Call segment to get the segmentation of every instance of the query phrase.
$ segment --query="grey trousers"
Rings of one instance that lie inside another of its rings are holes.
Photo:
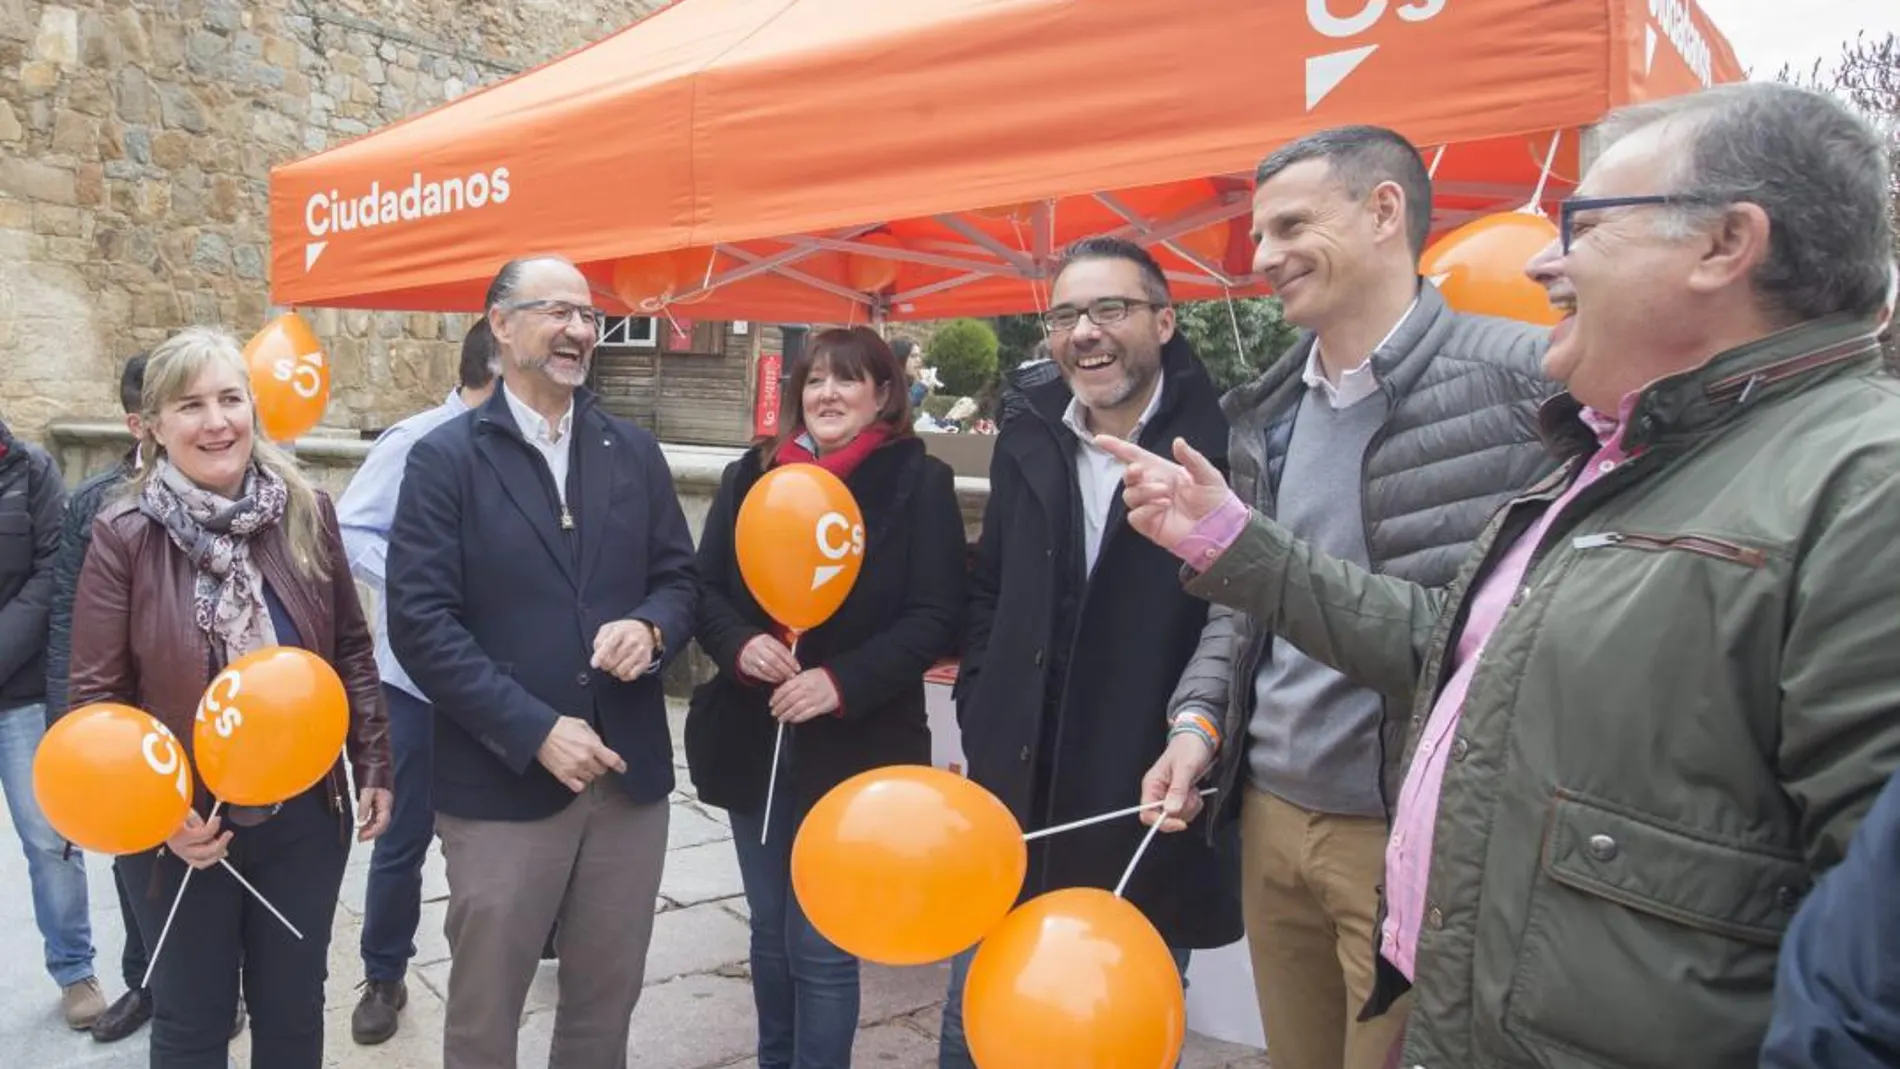
[[[550,926],[558,920],[559,991],[549,1069],[626,1069],[630,1018],[640,993],[665,855],[669,809],[666,801],[638,805],[605,778],[595,781],[562,812],[537,822],[475,821],[438,813],[435,826],[442,843],[450,892],[445,930],[452,955],[444,1041],[444,1069],[515,1069],[520,1019]]]

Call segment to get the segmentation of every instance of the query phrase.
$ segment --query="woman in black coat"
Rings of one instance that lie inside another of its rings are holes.
[[[812,929],[790,888],[789,850],[802,815],[831,788],[859,772],[894,764],[929,764],[931,752],[922,675],[956,643],[964,599],[966,542],[952,472],[912,434],[903,368],[884,341],[869,329],[824,331],[792,366],[787,396],[798,399],[778,437],[755,447],[727,468],[705,523],[698,554],[701,588],[696,637],[719,671],[694,694],[684,730],[689,770],[702,802],[729,810],[751,921],[751,966],[759,1023],[758,1061],[762,1069],[847,1069],[858,1020],[858,962]],[[814,463],[839,476],[854,495],[864,519],[866,551],[857,582],[833,618],[798,637],[795,654],[784,631],[753,600],[739,570],[734,546],[737,509],[765,470],[795,462]],[[777,724],[788,724],[772,813],[764,812]]]

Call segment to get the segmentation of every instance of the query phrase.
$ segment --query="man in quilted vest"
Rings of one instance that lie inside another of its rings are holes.
[[[1275,151],[1258,167],[1254,203],[1255,269],[1268,278],[1302,337],[1274,367],[1226,397],[1233,485],[1244,500],[1333,555],[1431,586],[1447,585],[1492,511],[1551,467],[1536,434],[1536,406],[1556,389],[1539,372],[1546,332],[1526,324],[1456,313],[1417,270],[1431,222],[1431,181],[1415,147],[1390,130],[1360,126],[1319,132]],[[1242,820],[1244,911],[1261,1014],[1275,1069],[1378,1069],[1394,1043],[1406,1006],[1368,1022],[1354,1020],[1374,981],[1378,906],[1388,822],[1397,792],[1382,776],[1386,751],[1402,744],[1406,710],[1315,660],[1244,615],[1216,605],[1170,707],[1170,746],[1146,779],[1146,797],[1160,798],[1170,782],[1192,783],[1211,771],[1224,815]]]

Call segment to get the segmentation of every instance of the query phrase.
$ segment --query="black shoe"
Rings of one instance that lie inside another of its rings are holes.
[[[352,1015],[352,1037],[358,1045],[375,1045],[383,1043],[395,1035],[399,1025],[399,1013],[406,1006],[407,994],[405,981],[380,981],[366,980],[360,985],[363,994]]]
[[[230,1038],[234,1039],[244,1030],[247,1019],[245,1000],[240,995],[237,1004]]]
[[[115,1042],[128,1037],[137,1031],[149,1021],[154,1010],[150,990],[142,989],[129,990],[107,1008],[93,1023],[91,1033],[94,1040],[103,1043]]]

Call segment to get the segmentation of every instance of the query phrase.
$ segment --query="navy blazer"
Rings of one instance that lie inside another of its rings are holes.
[[[652,434],[601,409],[591,391],[579,391],[572,424],[569,503],[577,531],[562,531],[550,470],[519,430],[500,388],[483,406],[436,429],[416,444],[408,458],[389,543],[387,572],[388,624],[393,651],[435,707],[434,804],[437,811],[474,820],[535,820],[557,813],[575,796],[537,762],[538,749],[562,714],[590,720],[628,766],[618,782],[636,802],[663,800],[675,785],[672,750],[659,671],[626,683],[589,667],[594,637],[602,626],[617,619],[643,619],[661,628],[668,658],[679,655],[691,637],[697,598],[694,546],[665,458]]]

